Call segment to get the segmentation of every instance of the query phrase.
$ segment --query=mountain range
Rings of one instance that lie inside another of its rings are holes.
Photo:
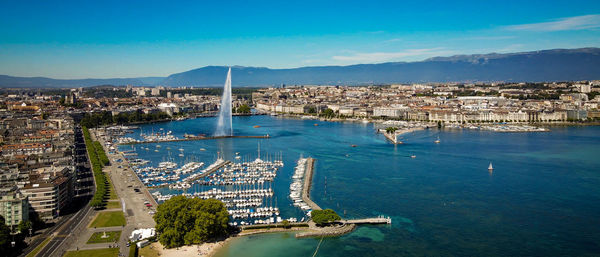
[[[343,66],[319,66],[282,69],[273,69],[261,67],[232,66],[232,80],[235,87],[251,86],[296,85],[352,85],[431,82],[488,82],[492,81],[517,82],[560,81],[593,80],[600,79],[600,48],[580,48],[578,49],[557,49],[518,53],[461,55],[446,57],[437,57],[415,62],[391,62],[375,64],[362,64]],[[163,77],[120,78],[110,79],[55,79],[40,77],[15,77],[0,75],[0,87],[83,87],[99,85],[121,85],[152,86],[156,85],[173,86],[187,86],[220,87],[224,83],[228,67],[222,66],[208,66]]]

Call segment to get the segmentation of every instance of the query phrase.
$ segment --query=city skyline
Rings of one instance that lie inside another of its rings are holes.
[[[9,3],[0,14],[0,31],[4,36],[0,43],[0,74],[15,76],[40,76],[54,78],[98,78],[164,76],[209,65],[235,65],[276,68],[289,68],[306,66],[339,65],[401,61],[420,61],[431,57],[452,55],[518,52],[560,48],[599,47],[600,19],[599,4],[591,1],[541,3],[492,2],[480,3],[468,1],[457,4],[434,2],[425,4],[407,3],[386,3],[354,4],[305,2],[283,6],[275,2],[218,4],[214,3],[180,3],[169,5],[150,2],[86,4],[77,2],[57,4],[35,4]]]

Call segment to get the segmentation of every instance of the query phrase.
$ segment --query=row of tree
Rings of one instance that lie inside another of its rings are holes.
[[[170,117],[167,113],[163,112],[149,113],[148,114],[144,113],[140,110],[129,113],[120,113],[113,116],[112,112],[106,111],[95,113],[86,113],[82,119],[80,123],[83,126],[90,128],[94,128],[102,125],[121,124],[125,124],[137,122],[145,122],[152,121],[169,119]]]
[[[91,139],[90,133],[87,127],[82,127],[86,147],[92,168],[96,185],[96,191],[90,202],[90,206],[97,208],[103,207],[109,192],[110,186],[107,179],[105,174],[102,170],[103,166],[108,165],[109,161],[100,143]]]
[[[156,229],[159,235],[159,240],[161,244],[167,248],[179,247],[184,245],[197,244],[220,238],[229,235],[229,215],[225,206],[221,201],[214,199],[210,199],[188,198],[184,196],[175,196],[168,200],[158,206],[156,213],[153,217],[156,223]]]

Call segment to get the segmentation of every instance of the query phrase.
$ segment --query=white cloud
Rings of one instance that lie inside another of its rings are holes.
[[[519,31],[555,31],[576,30],[580,30],[600,28],[600,15],[594,14],[596,15],[587,15],[564,18],[559,19],[554,21],[538,23],[524,24],[507,26],[503,27],[508,30]]]
[[[368,63],[389,61],[396,60],[409,57],[429,57],[454,53],[451,51],[445,50],[442,48],[430,48],[428,49],[409,49],[404,51],[398,52],[383,52],[361,53],[355,53],[351,55],[340,55],[334,56],[331,58],[337,61],[348,62],[353,62]]]

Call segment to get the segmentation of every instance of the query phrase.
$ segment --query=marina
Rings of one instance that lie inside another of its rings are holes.
[[[176,195],[181,195],[206,199],[211,198],[221,200],[225,205],[232,220],[231,225],[268,224],[281,222],[280,212],[277,206],[277,199],[274,195],[272,183],[277,174],[278,169],[284,165],[280,158],[273,160],[263,160],[259,157],[254,160],[235,163],[227,160],[219,159],[204,170],[192,174],[173,183],[167,183],[169,189],[177,191],[169,194],[164,194],[159,191],[154,192],[153,195],[159,203],[167,200]]]
[[[216,161],[218,151],[221,157],[234,163],[254,162],[257,140],[266,151],[281,153],[277,158],[286,164],[279,168],[273,181],[262,185],[208,185],[194,184],[186,189],[171,189],[167,186],[149,188],[155,199],[158,191],[164,196],[181,194],[192,196],[197,192],[208,192],[199,197],[214,197],[226,200],[232,215],[243,215],[248,217],[230,221],[243,229],[250,224],[276,231],[278,217],[298,225],[307,212],[294,205],[290,188],[297,170],[299,156],[315,158],[309,198],[320,207],[334,209],[344,220],[363,219],[380,215],[391,216],[394,222],[390,225],[366,226],[347,224],[341,229],[327,233],[349,233],[334,240],[324,239],[322,253],[336,257],[337,249],[348,245],[358,247],[364,242],[356,239],[380,235],[376,240],[360,239],[376,247],[390,249],[389,253],[397,253],[438,235],[434,227],[442,226],[454,239],[473,240],[471,236],[464,234],[465,220],[449,220],[432,218],[458,212],[467,212],[483,222],[491,218],[488,209],[500,193],[519,206],[522,201],[522,194],[534,193],[542,199],[554,198],[555,193],[549,194],[541,189],[550,185],[555,192],[573,196],[573,192],[554,187],[554,179],[546,176],[540,177],[540,164],[549,160],[560,168],[543,169],[545,173],[560,177],[560,184],[586,186],[573,180],[573,173],[560,172],[576,163],[577,167],[588,167],[581,171],[589,175],[592,170],[588,164],[593,157],[577,149],[589,149],[587,138],[594,138],[597,128],[554,128],[549,133],[492,133],[478,129],[424,129],[403,136],[409,143],[395,149],[382,134],[374,134],[375,124],[343,123],[325,123],[314,126],[315,121],[266,116],[258,116],[246,121],[247,117],[234,118],[234,125],[240,134],[258,133],[271,135],[269,139],[248,140],[227,139],[182,141],[177,143],[160,142],[160,152],[154,152],[156,143],[117,146],[121,151],[131,151],[135,145],[137,155],[128,158],[150,161],[147,166],[157,167],[160,162],[172,161],[180,167],[189,161],[204,162],[204,166],[191,174],[198,174]],[[529,237],[515,229],[516,223],[511,217],[529,221],[540,221],[540,215],[517,214],[499,208],[492,218],[502,217],[503,225],[470,223],[468,230],[484,233],[489,237],[483,244],[506,240],[520,247],[529,247],[515,240],[506,239],[497,229],[504,229],[539,244],[541,239],[550,240],[539,228],[529,228],[528,232],[538,236]],[[179,137],[185,134],[210,134],[215,118],[203,118],[169,123],[144,125],[143,131],[159,131],[158,127],[163,126]],[[562,163],[542,158],[527,151],[535,146],[542,154],[568,150],[576,162]],[[286,238],[273,239],[278,243],[299,246],[323,234],[308,234],[308,238],[296,239],[295,234],[304,233],[299,231]],[[457,183],[466,186],[469,192],[477,192],[477,197],[453,189]],[[541,224],[561,224],[560,219],[544,216]],[[523,181],[536,187],[506,189],[518,184]],[[531,208],[526,205],[525,209],[550,207],[542,202],[535,202]],[[267,196],[248,195],[247,190],[267,190],[258,192]],[[269,251],[281,256],[286,253],[270,247]],[[418,183],[422,178],[430,181],[431,187]],[[263,208],[278,208],[279,216]],[[461,166],[460,170],[446,163],[458,162]],[[375,200],[386,198],[385,208]],[[494,175],[487,172],[491,161],[494,169]],[[171,147],[173,161],[168,157],[167,147]],[[550,138],[561,143],[546,145]],[[258,234],[256,238],[269,238],[269,234]],[[472,250],[472,255],[483,255],[481,251]],[[351,254],[362,255],[366,252],[351,251]],[[262,229],[248,229],[248,234]],[[313,228],[304,227],[297,229],[309,231]],[[461,249],[468,249],[466,245],[456,245]],[[184,153],[186,157],[178,158],[178,153]],[[248,244],[240,243],[240,247],[247,248]],[[377,184],[376,189],[365,184]],[[406,235],[400,241],[396,235]],[[260,239],[252,244],[264,244]],[[440,144],[434,144],[439,136]],[[451,254],[456,251],[442,251]],[[325,194],[325,175],[327,186]],[[578,236],[570,233],[571,238]]]

